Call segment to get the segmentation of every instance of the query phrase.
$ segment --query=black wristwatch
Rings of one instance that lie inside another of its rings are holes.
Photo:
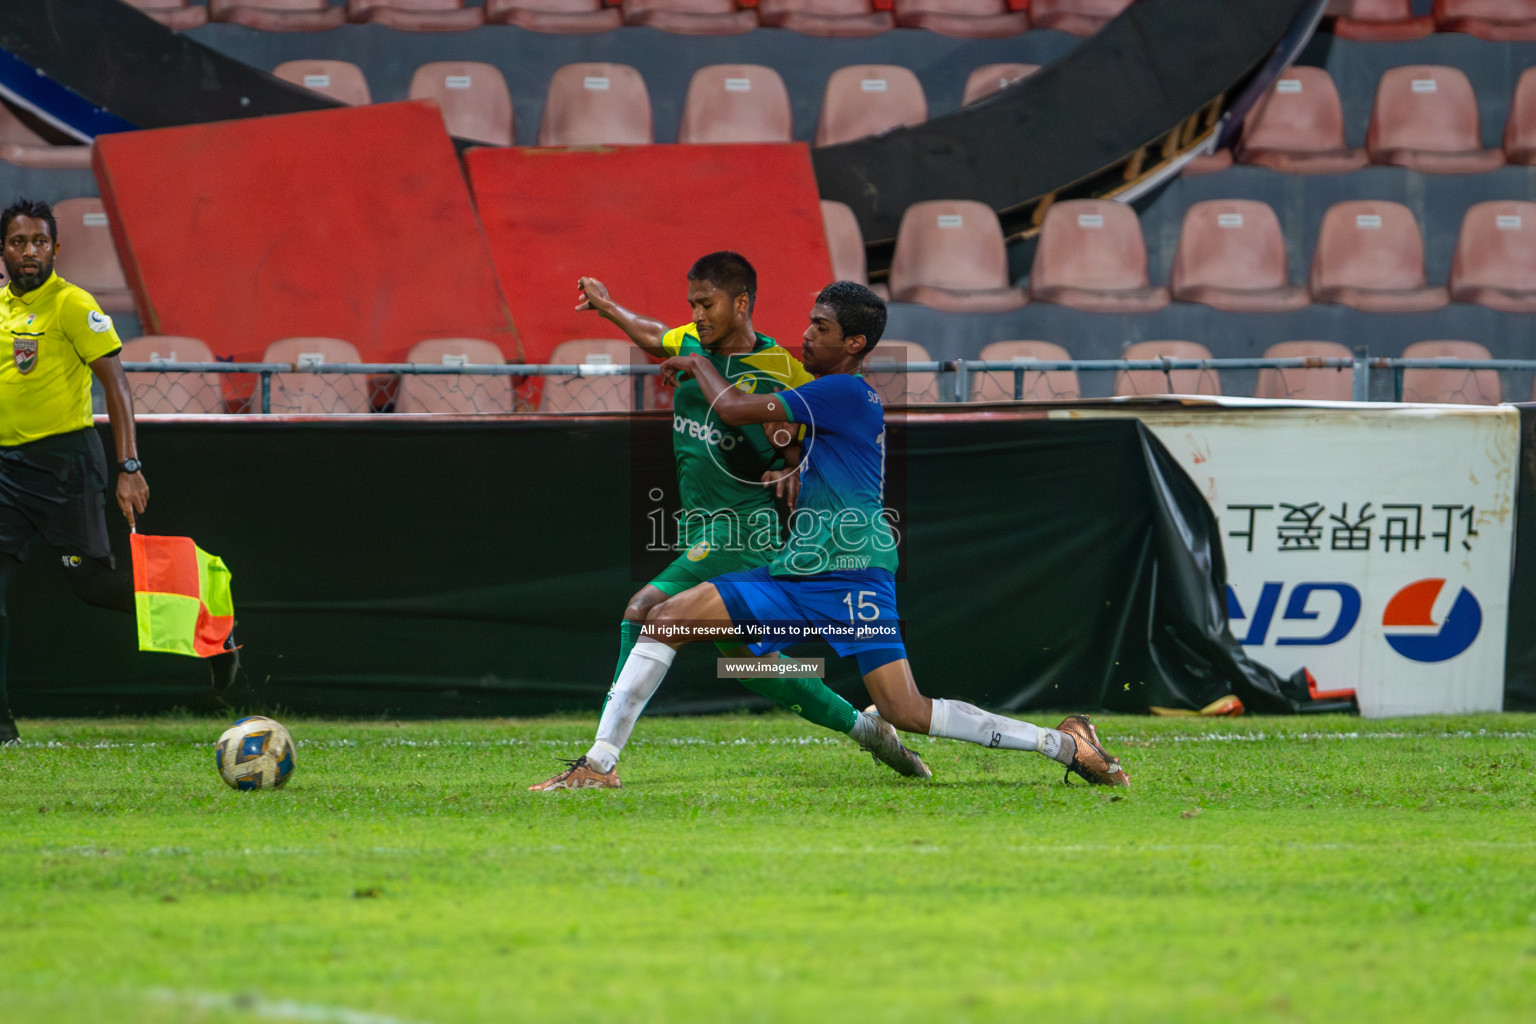
[[[122,472],[131,474],[140,472],[142,468],[142,464],[137,458],[128,458],[119,464]]]

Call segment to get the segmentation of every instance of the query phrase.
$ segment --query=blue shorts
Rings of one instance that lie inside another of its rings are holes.
[[[773,577],[766,566],[744,571],[724,574],[709,581],[717,588],[734,625],[762,630],[762,638],[747,645],[754,654],[762,655],[820,637],[840,656],[856,656],[862,674],[907,657],[896,607],[894,578],[888,571],[876,569],[820,574],[802,577]]]

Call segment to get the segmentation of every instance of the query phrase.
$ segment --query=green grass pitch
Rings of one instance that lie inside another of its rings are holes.
[[[345,1022],[919,1021],[1528,1022],[1536,1018],[1536,715],[1375,721],[1344,718],[1096,719],[1135,783],[1130,792],[1062,786],[1060,770],[1040,757],[923,738],[912,741],[936,771],[929,784],[901,779],[839,739],[783,715],[642,720],[625,760],[623,790],[534,795],[525,789],[586,748],[593,718],[402,723],[284,719],[300,743],[297,773],[284,791],[237,794],[216,777],[211,744],[227,723],[213,720],[22,721],[26,744],[0,751],[0,1020],[27,1022]]]

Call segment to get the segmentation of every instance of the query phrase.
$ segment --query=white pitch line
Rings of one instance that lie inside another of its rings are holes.
[[[268,1000],[256,994],[227,994],[179,992],[169,989],[158,988],[147,991],[147,997],[158,1001],[192,1005],[202,1009],[243,1012],[268,1019],[313,1022],[317,1024],[427,1024],[422,1022],[376,1014],[351,1008],[301,1003],[289,1000]]]

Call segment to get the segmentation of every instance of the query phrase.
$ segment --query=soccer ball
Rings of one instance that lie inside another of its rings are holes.
[[[295,768],[295,753],[292,738],[282,724],[264,716],[250,716],[239,720],[221,735],[216,746],[216,765],[223,780],[231,787],[242,791],[282,787]]]

